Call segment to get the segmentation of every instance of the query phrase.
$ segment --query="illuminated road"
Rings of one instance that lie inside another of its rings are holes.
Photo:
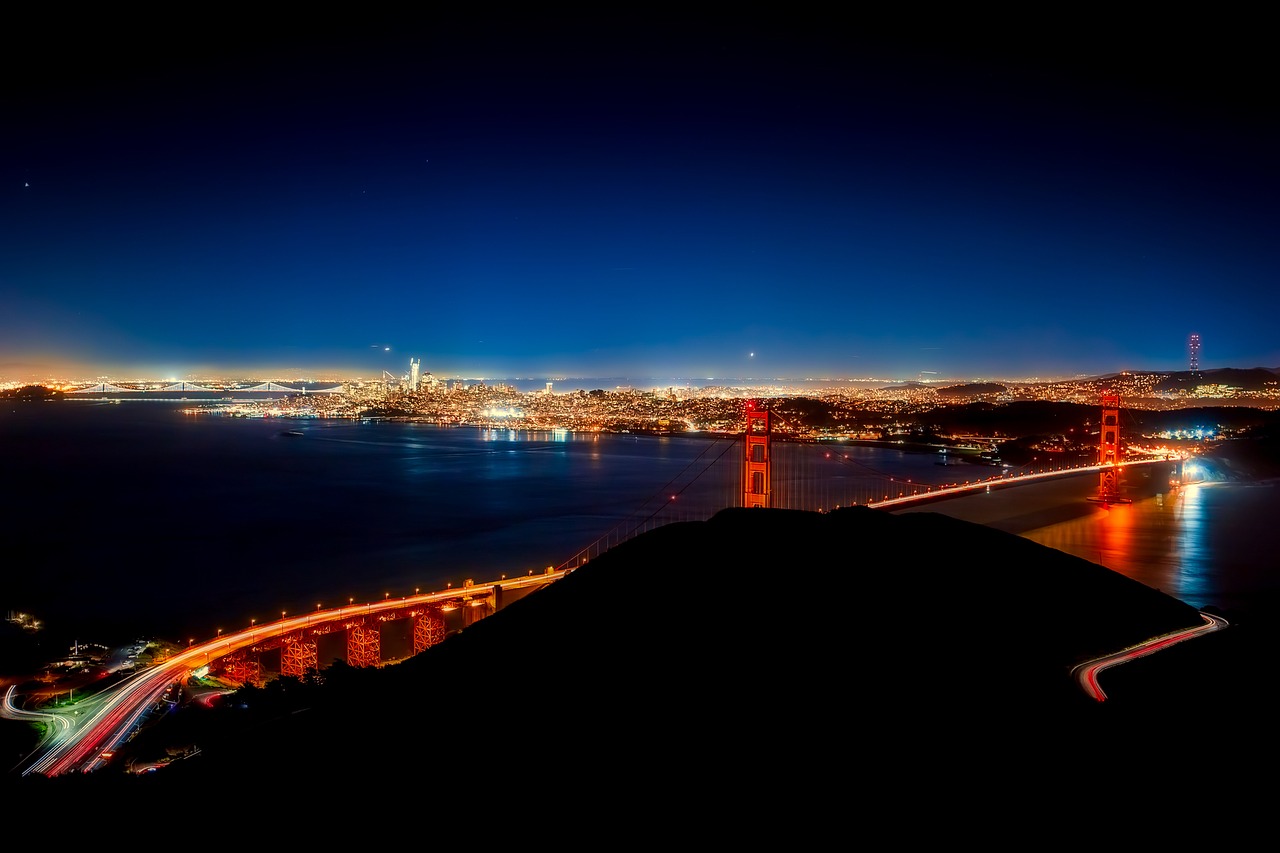
[[[1205,623],[1200,626],[1183,630],[1148,640],[1136,646],[1080,664],[1072,669],[1072,675],[1088,695],[1100,702],[1107,698],[1098,681],[1099,675],[1106,669],[1144,657],[1186,640],[1228,627],[1228,621],[1210,614],[1200,613]]]
[[[892,510],[935,500],[939,498],[957,497],[1025,484],[1101,472],[1107,466],[1090,465],[1031,473],[1020,473],[948,487],[936,487],[925,491],[869,503],[868,506]],[[1127,460],[1118,468],[1123,469],[1170,462],[1171,460],[1161,457],[1146,459]]]
[[[41,742],[33,752],[33,755],[51,748],[58,741],[67,737],[75,722],[74,715],[53,711],[28,711],[14,704],[16,689],[15,685],[10,685],[6,691],[0,709],[0,718],[30,723],[45,723],[45,730]]]
[[[50,721],[50,731],[22,769],[22,775],[39,774],[52,777],[74,772],[91,772],[109,761],[115,749],[125,742],[136,730],[146,712],[161,701],[166,688],[175,683],[184,684],[193,671],[233,651],[330,622],[340,621],[421,606],[485,597],[495,588],[510,591],[539,587],[563,578],[571,569],[548,570],[544,572],[459,588],[325,610],[318,610],[229,634],[190,647],[78,703],[74,715],[26,712],[12,706],[12,687],[4,703],[4,716]]]

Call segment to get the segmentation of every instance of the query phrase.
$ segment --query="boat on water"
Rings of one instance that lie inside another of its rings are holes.
[[[289,437],[300,437],[304,435],[303,431],[297,430],[286,430],[281,433],[282,436]]]

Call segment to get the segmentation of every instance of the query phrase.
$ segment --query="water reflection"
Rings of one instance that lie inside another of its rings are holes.
[[[1191,485],[1180,490],[1174,507],[1177,523],[1175,548],[1180,560],[1180,593],[1174,593],[1176,597],[1186,600],[1209,601],[1215,592],[1210,561],[1212,551],[1208,544],[1210,528],[1204,496],[1212,487],[1205,485]]]
[[[1026,538],[1101,565],[1197,607],[1246,608],[1252,596],[1280,585],[1280,568],[1271,556],[1277,536],[1278,484],[1200,483],[1177,487],[1131,504],[1100,506],[1094,513],[1021,534]]]

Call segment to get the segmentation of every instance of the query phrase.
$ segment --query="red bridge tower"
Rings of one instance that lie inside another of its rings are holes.
[[[744,443],[744,474],[743,478],[744,498],[743,505],[749,507],[769,507],[771,487],[770,478],[770,413],[764,409],[757,408],[755,401],[749,401],[746,405]]]
[[[1099,465],[1101,466],[1099,490],[1097,496],[1090,499],[1104,503],[1130,503],[1129,499],[1122,496],[1122,485],[1121,478],[1123,471],[1120,462],[1119,395],[1107,390],[1102,396],[1102,409],[1100,427]]]

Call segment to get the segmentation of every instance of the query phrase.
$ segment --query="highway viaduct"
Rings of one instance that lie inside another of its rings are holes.
[[[80,703],[75,717],[68,716],[43,747],[42,753],[27,764],[21,773],[56,776],[71,772],[90,772],[107,763],[115,750],[131,736],[150,707],[161,701],[166,689],[224,658],[239,666],[241,675],[260,676],[247,662],[248,655],[270,649],[281,649],[282,674],[302,675],[306,670],[292,671],[298,667],[315,668],[316,637],[340,629],[347,630],[349,658],[354,653],[353,665],[380,665],[378,634],[382,623],[399,619],[415,619],[415,653],[444,638],[444,613],[462,608],[464,626],[501,608],[507,602],[563,578],[574,569],[549,567],[546,571],[477,584],[467,581],[464,586],[403,597],[317,610],[291,616],[283,612],[280,619],[228,634],[222,633],[197,645],[193,640],[186,649],[129,676],[102,693]]]

